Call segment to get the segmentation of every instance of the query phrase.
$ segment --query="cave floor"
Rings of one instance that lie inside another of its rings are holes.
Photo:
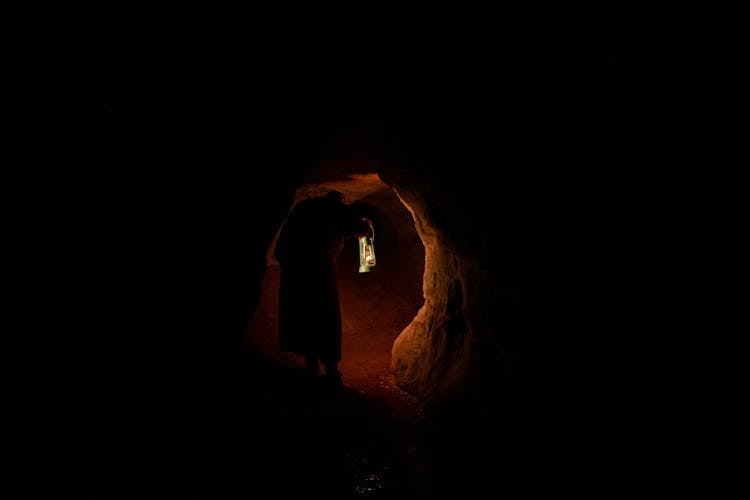
[[[284,367],[272,362],[265,364],[256,360],[249,370],[248,387],[252,387],[253,401],[244,409],[249,412],[248,422],[261,420],[262,436],[252,437],[256,429],[248,428],[246,438],[253,442],[260,437],[265,456],[264,479],[279,477],[275,484],[294,493],[319,493],[338,498],[391,498],[395,497],[426,498],[429,493],[429,459],[426,446],[425,421],[414,398],[394,387],[386,376],[367,379],[363,377],[347,379],[346,365],[342,366],[343,386],[339,387],[326,382],[324,377],[312,380],[300,369]]]
[[[327,385],[323,379],[310,380],[299,357],[286,358],[269,348],[276,343],[268,340],[269,352],[248,350],[239,359],[227,360],[226,366],[210,365],[213,376],[187,379],[182,374],[160,377],[164,386],[149,385],[148,394],[137,394],[138,409],[118,408],[117,428],[100,428],[102,438],[95,442],[93,457],[104,457],[89,465],[93,498],[235,498],[311,496],[324,495],[328,498],[481,498],[493,487],[529,493],[559,491],[567,486],[576,491],[604,481],[615,487],[624,484],[620,473],[611,481],[606,439],[599,443],[584,442],[581,434],[558,427],[544,431],[539,419],[497,419],[504,412],[487,414],[468,407],[442,421],[425,417],[415,398],[395,387],[389,375],[388,352],[346,348],[341,368],[344,386]],[[264,338],[274,339],[269,331]]]
[[[322,378],[313,381],[303,370],[285,366],[261,355],[250,353],[237,363],[229,363],[214,377],[205,380],[177,378],[166,388],[151,387],[150,401],[141,401],[138,409],[121,408],[116,429],[98,423],[88,466],[86,488],[92,492],[91,498],[290,498],[299,495],[333,498],[431,498],[429,483],[430,470],[425,423],[413,400],[384,381],[375,381],[370,385],[350,385],[344,376],[344,386],[327,385]]]

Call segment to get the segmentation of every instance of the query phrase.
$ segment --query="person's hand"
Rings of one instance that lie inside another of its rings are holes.
[[[356,237],[364,237],[369,235],[371,230],[372,224],[372,220],[366,217],[361,217],[357,228]]]

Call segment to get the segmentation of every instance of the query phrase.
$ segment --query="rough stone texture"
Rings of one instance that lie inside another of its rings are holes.
[[[455,250],[461,242],[451,240],[452,228],[442,215],[446,211],[462,208],[449,205],[440,206],[433,193],[417,186],[407,170],[397,173],[385,166],[380,175],[395,188],[403,202],[410,210],[415,222],[415,227],[425,246],[425,269],[423,283],[425,304],[414,319],[402,332],[395,342],[392,350],[391,367],[397,385],[416,395],[426,404],[438,399],[448,391],[459,391],[465,389],[471,369],[472,353],[476,352],[475,346],[487,332],[492,315],[487,313],[488,301],[482,299],[481,289],[484,293],[489,291],[481,269],[473,256],[459,253]],[[495,353],[496,370],[503,370],[501,353]],[[471,224],[471,220],[457,220],[456,224]]]
[[[457,382],[456,378],[465,367],[465,339],[471,327],[463,316],[464,303],[462,288],[463,278],[458,260],[445,247],[440,245],[440,238],[425,217],[431,210],[416,192],[400,196],[404,203],[409,208],[414,219],[416,228],[425,248],[425,268],[423,282],[423,291],[425,303],[415,318],[401,333],[394,344],[392,352],[391,366],[397,385],[422,398],[431,396],[443,385]]]
[[[612,190],[606,195],[588,190],[577,181],[582,172],[569,171],[564,173],[538,166],[553,162],[555,157],[540,153],[530,160],[525,149],[529,137],[515,144],[512,130],[502,157],[495,160],[493,171],[486,168],[497,146],[480,130],[451,126],[421,132],[412,149],[389,150],[378,174],[395,189],[411,211],[426,252],[424,282],[425,306],[394,343],[391,363],[397,384],[421,398],[425,405],[435,407],[451,402],[492,407],[511,392],[545,394],[540,400],[555,406],[560,385],[587,398],[597,384],[583,379],[586,370],[599,370],[619,338],[615,330],[602,334],[606,314],[619,304],[600,293],[613,285],[604,281],[600,270],[619,258],[615,249],[601,247],[619,222],[612,205],[622,193]],[[614,363],[599,373],[611,380]],[[562,155],[568,146],[552,141]],[[418,139],[433,134],[424,146]]]

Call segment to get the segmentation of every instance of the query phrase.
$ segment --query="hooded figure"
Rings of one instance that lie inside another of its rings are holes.
[[[339,381],[341,376],[337,368],[341,355],[342,326],[337,277],[337,259],[347,238],[367,234],[368,220],[357,216],[344,201],[344,195],[337,191],[329,191],[326,195],[301,201],[295,205],[285,221],[275,247],[274,254],[281,267],[279,298],[279,346],[281,351],[305,355],[307,369],[313,376],[319,373],[319,361],[324,364],[326,375]]]

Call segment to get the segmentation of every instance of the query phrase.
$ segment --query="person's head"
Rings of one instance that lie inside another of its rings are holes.
[[[323,196],[327,199],[340,203],[344,203],[345,201],[345,197],[343,193],[339,191],[335,190],[330,190]]]

